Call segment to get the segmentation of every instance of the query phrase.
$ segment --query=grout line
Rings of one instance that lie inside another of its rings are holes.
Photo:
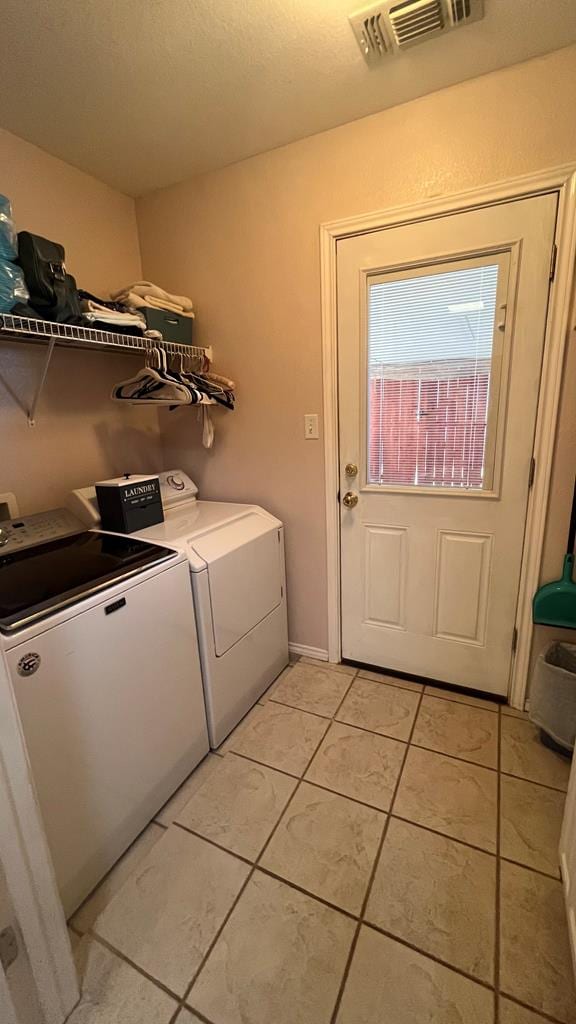
[[[298,783],[278,820],[274,826],[256,861],[252,864],[251,869],[245,881],[222,923],[185,991],[182,1002],[185,1003],[189,997],[195,983],[226,926],[240,899],[254,875],[259,861],[270,843],[303,779],[304,774],[324,739],[325,732],[320,739],[310,759],[298,779]]]
[[[333,720],[333,714],[322,714],[318,712],[312,711],[308,708],[305,708],[280,700],[273,696],[271,696],[264,706],[271,703],[275,704],[295,710],[301,713],[310,715],[319,718],[324,721],[329,721]]]
[[[560,866],[558,869],[558,874],[555,875],[522,862],[500,854],[500,858],[501,862],[507,863],[524,869],[540,876],[559,883],[562,884],[562,880],[560,872]]]
[[[331,721],[334,715],[328,714],[322,714],[318,712],[311,711],[309,708],[305,708],[292,704],[285,700],[280,700],[272,695],[263,707],[271,703],[292,709],[303,713],[312,715],[326,721]]]
[[[453,842],[491,857],[496,857],[496,850],[488,850],[485,848],[469,842],[453,835],[440,831],[422,823],[414,819],[407,818],[397,813],[389,815],[396,820],[401,821],[410,825],[416,827]]]
[[[96,932],[90,929],[86,934],[119,959],[133,968],[141,975],[180,1004],[183,997],[172,990],[161,981],[149,973],[136,962],[132,960]]]
[[[186,987],[182,1001],[182,1005],[186,1002],[197,979],[204,967],[210,955],[221,935],[231,916],[254,874],[256,865],[252,865],[250,870],[246,878],[232,904],[224,918],[213,939],[201,960],[200,964],[194,973],[192,979]]]
[[[539,1019],[550,1022],[550,1024],[566,1024],[566,1022],[555,1017],[540,1009],[537,1009],[529,1004],[522,1001],[521,999],[506,992],[502,992],[501,995],[514,1004],[519,1006],[529,1011]]]
[[[372,921],[364,920],[361,923],[365,926],[382,935],[432,961],[483,987],[491,992],[494,992],[494,985],[468,972],[449,961],[441,958],[436,954],[424,949],[396,934],[379,926]]]
[[[397,793],[399,788],[411,741],[423,697],[423,690],[420,694],[408,741],[405,748],[400,768],[391,799],[389,812],[384,823],[382,834],[368,881],[356,930],[354,935],[333,1011],[330,1024],[336,1024],[337,1018],[354,957],[362,925],[364,921],[370,895],[388,830]]]
[[[196,837],[213,846],[219,850],[241,861],[252,868],[255,862],[231,849],[226,847],[212,839],[178,821],[173,821],[171,826],[176,827],[185,832]]]
[[[497,767],[498,765],[497,785],[496,830],[496,855],[495,903],[494,964],[494,1024],[499,1024],[500,1016],[499,1008],[500,998],[500,897],[501,871],[501,774],[500,770],[501,764],[501,749],[502,731],[501,726],[502,716],[499,712],[498,720]]]
[[[300,776],[282,769],[276,767],[266,762],[258,760],[255,758],[232,749],[227,752],[236,755],[234,756],[240,757],[248,761],[281,773],[289,778],[298,780]]]
[[[287,878],[279,874],[259,862],[255,866],[257,871],[270,877],[282,883],[306,896],[311,898],[332,910],[356,922],[359,922],[359,915],[333,902]]]
[[[518,775],[512,772],[500,769],[501,775],[527,782],[545,789],[551,790],[555,792],[563,793],[566,798],[567,795],[567,789],[563,789],[559,787],[553,786],[524,776]]]
[[[184,1009],[190,1009],[193,1014],[201,1021],[205,1024],[216,1024],[212,1020],[196,1009],[187,1006],[187,1004],[183,1002],[179,1010]]]
[[[458,755],[427,746],[421,743],[412,742],[411,745],[416,748],[425,750],[430,753],[437,754],[443,757],[447,757],[453,760],[475,767],[483,768],[489,771],[496,772],[498,770],[496,766],[487,765],[483,763],[458,756]]]
[[[350,683],[345,692],[332,717],[334,721],[337,720],[337,717],[340,712],[343,705],[345,701],[349,694],[353,684],[358,678],[358,674],[356,671],[350,678]]]
[[[427,692],[425,688],[423,696],[436,700],[447,700],[452,703],[456,703],[464,707],[471,707],[477,710],[484,711],[489,713],[498,715],[502,703],[495,701],[491,701],[487,698],[476,698],[479,700],[485,700],[490,706],[488,707],[483,704],[477,704],[467,700],[459,700],[452,696],[452,691],[446,691],[446,695],[437,693]]]
[[[333,720],[338,724],[342,724],[349,727],[354,728],[367,733],[378,736],[405,744],[407,743],[407,739],[381,732],[377,730],[368,728],[368,727],[359,725],[354,722],[347,721],[343,719],[335,717]],[[409,731],[411,733],[411,726]]]

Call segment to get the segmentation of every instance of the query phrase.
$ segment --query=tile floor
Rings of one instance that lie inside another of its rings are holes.
[[[280,677],[217,753],[208,756],[69,923],[84,995],[69,1024],[475,1024],[576,1024],[576,1005],[556,850],[570,766],[540,744],[528,718],[485,701],[342,666],[331,668],[303,658]]]

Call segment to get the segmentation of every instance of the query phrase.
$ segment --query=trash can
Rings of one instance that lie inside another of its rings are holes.
[[[530,705],[529,718],[540,728],[542,742],[568,755],[574,750],[576,731],[576,645],[556,641],[540,654],[537,660],[530,690]]]

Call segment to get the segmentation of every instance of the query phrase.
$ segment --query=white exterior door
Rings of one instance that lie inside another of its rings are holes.
[[[342,655],[347,659],[504,695],[508,689],[548,297],[557,204],[555,193],[351,237],[337,243],[341,531]]]

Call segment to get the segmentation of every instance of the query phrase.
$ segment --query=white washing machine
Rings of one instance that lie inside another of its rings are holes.
[[[132,535],[152,542],[173,547],[186,554],[190,566],[198,632],[210,741],[213,748],[218,746],[288,663],[288,643],[283,524],[259,506],[197,500],[198,488],[183,471],[175,470],[159,474],[165,522]],[[86,524],[96,527],[100,521],[94,487],[73,491],[69,506]]]
[[[113,534],[89,532],[67,510],[57,510],[0,524],[0,655],[5,661],[14,691],[61,897],[67,916],[74,911],[209,750],[201,673],[187,559],[172,549]]]

